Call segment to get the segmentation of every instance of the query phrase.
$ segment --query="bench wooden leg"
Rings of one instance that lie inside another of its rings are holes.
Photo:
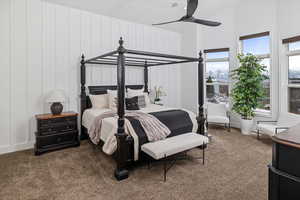
[[[166,182],[167,166],[167,159],[165,158],[167,158],[165,154],[164,159],[165,159],[164,162],[164,182]]]
[[[205,148],[203,148],[202,150],[203,156],[202,154],[203,158],[203,166],[205,163]],[[205,145],[204,141],[203,143],[203,147]]]
[[[151,167],[151,163],[149,158],[148,163],[148,169],[152,168]]]

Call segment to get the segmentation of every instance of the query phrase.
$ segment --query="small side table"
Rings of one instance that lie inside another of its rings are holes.
[[[78,114],[74,112],[64,112],[59,115],[45,114],[36,115],[37,125],[37,132],[35,133],[36,141],[34,149],[35,155],[39,155],[46,152],[52,151],[69,147],[79,146],[80,144],[78,127],[77,122],[77,118]]]

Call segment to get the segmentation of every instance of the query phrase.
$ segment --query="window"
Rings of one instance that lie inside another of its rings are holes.
[[[205,74],[206,82],[206,100],[210,102],[214,102],[218,103],[221,102],[228,103],[229,97],[228,99],[229,93],[229,51],[228,47],[223,49],[212,49],[206,50],[204,51],[205,55],[205,68],[206,76]]]
[[[264,81],[263,86],[265,91],[265,95],[260,101],[260,105],[258,110],[256,111],[270,111],[271,109],[271,87],[270,89],[271,83],[271,78],[270,74],[271,70],[270,47],[270,39],[269,32],[263,32],[265,33],[261,33],[250,35],[240,37],[241,45],[241,53],[246,54],[250,53],[262,59],[261,64],[265,65],[266,66],[266,70],[265,74],[268,78]]]
[[[297,114],[300,114],[300,88],[293,87],[289,87],[288,90],[288,96],[289,102],[288,100],[289,105],[289,109],[288,107],[289,112]]]
[[[288,68],[288,73],[286,74],[288,81],[287,87],[288,95],[287,94],[288,102],[288,112],[294,113],[296,114],[300,114],[300,36],[290,38],[283,40],[283,44],[285,45],[286,49],[287,60]]]
[[[292,55],[288,57],[289,62],[288,75],[288,79],[290,84],[295,84],[293,83],[298,84],[296,83],[300,84],[300,55]]]

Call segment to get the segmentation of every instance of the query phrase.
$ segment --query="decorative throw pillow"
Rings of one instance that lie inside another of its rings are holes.
[[[136,96],[131,98],[127,98],[125,99],[126,109],[129,110],[138,110],[140,109],[138,103],[138,96]]]
[[[138,104],[139,108],[145,108],[146,106],[145,95],[136,96],[138,97]]]
[[[107,108],[109,107],[108,100],[108,94],[104,94],[102,95],[89,95],[90,101],[91,99],[92,106],[93,108],[97,108],[101,109],[103,108]]]
[[[117,103],[116,105],[117,99],[116,101],[117,97],[117,90],[107,90],[108,98],[108,102],[109,108],[113,110],[117,110]]]
[[[128,88],[127,90],[127,94],[128,98],[130,98],[144,94],[144,88],[140,89],[132,89]]]
[[[135,96],[140,96],[144,95],[145,97],[145,107],[149,105],[151,103],[150,101],[149,94],[146,92],[144,92],[144,88],[140,89],[132,89],[128,88],[127,91],[127,97],[130,98],[134,97]]]

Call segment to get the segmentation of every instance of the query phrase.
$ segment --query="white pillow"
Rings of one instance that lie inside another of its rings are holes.
[[[108,98],[108,105],[110,109],[115,110],[117,109],[116,98],[117,100],[117,90],[107,90]]]
[[[127,97],[130,98],[134,97],[135,96],[139,96],[144,94],[144,88],[140,89],[132,89],[128,88],[127,91]]]
[[[140,89],[132,89],[128,88],[127,91],[127,97],[130,98],[131,98],[135,96],[139,96],[144,95],[145,97],[146,106],[149,106],[147,105],[151,104],[149,96],[150,95],[146,92],[144,92],[144,88]]]
[[[109,107],[108,100],[108,95],[106,94],[102,94],[104,95],[89,95],[90,101],[91,99],[92,107],[93,108],[97,108],[101,109],[103,108],[107,108]]]

